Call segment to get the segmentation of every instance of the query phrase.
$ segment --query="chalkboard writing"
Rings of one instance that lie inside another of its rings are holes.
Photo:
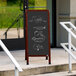
[[[25,48],[28,48],[27,52],[28,50],[28,55],[48,55],[49,53],[50,44],[49,46],[50,38],[49,39],[50,35],[49,37],[50,33],[49,29],[50,31],[49,25],[48,21],[49,23],[49,16],[48,18],[49,14],[48,10],[27,10],[26,13],[26,36],[27,44],[26,42],[27,47]]]

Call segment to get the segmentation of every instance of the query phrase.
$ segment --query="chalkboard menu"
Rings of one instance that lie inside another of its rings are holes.
[[[49,55],[50,51],[50,26],[49,22],[50,24],[49,19],[49,11],[47,10],[26,10],[26,50],[28,53],[27,52],[28,56],[37,56],[35,55],[39,56],[44,55]]]

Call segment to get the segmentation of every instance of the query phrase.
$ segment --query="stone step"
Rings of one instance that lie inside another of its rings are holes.
[[[68,71],[68,64],[64,64],[60,65],[52,65],[39,67],[31,68],[23,69],[23,72],[18,73],[21,74],[18,76],[28,76],[32,75],[32,76],[41,74],[46,74],[45,75],[42,75],[45,76],[46,75],[47,76],[49,76],[49,75],[50,73],[53,74],[54,73],[55,75],[56,71],[57,73],[63,71]],[[15,69],[11,70],[0,71],[0,76],[14,76],[14,70]],[[73,70],[76,70],[76,63],[74,64],[73,65]],[[47,74],[44,73],[49,73],[48,75]],[[65,73],[68,74],[68,72]],[[54,75],[50,75],[51,76],[52,76]],[[61,74],[62,74],[62,73],[61,72]]]
[[[71,72],[73,73],[68,73],[68,71],[64,72],[61,72],[49,73],[36,75],[30,75],[33,76],[76,76],[76,71]]]

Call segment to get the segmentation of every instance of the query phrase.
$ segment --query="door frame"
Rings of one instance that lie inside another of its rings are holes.
[[[52,0],[52,42],[54,43],[50,44],[53,46],[50,46],[54,48],[57,47],[56,44],[56,0]]]

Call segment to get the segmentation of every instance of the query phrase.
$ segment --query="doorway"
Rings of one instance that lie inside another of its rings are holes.
[[[47,0],[47,7],[50,12],[50,42],[51,40],[50,44],[51,42],[51,47],[56,47],[56,0]]]

